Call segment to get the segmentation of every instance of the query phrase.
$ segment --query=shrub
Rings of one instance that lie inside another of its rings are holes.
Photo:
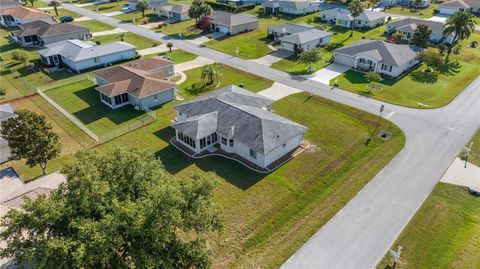
[[[95,45],[101,45],[101,41],[99,40],[98,39],[95,43],[97,44]]]
[[[155,47],[160,45],[159,42],[154,42],[152,45],[152,47]]]
[[[471,43],[471,47],[476,48],[477,48],[479,43],[477,42],[479,41],[472,41]]]
[[[6,89],[2,88],[0,88],[0,99],[3,98],[5,97],[3,96],[5,96],[7,92]]]
[[[411,76],[413,80],[418,82],[432,84],[438,81],[438,73],[436,72],[425,72],[421,70],[418,70],[411,73]]]

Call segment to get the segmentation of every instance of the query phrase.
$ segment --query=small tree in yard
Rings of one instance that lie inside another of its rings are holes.
[[[299,62],[307,65],[307,71],[311,72],[315,70],[314,66],[312,65],[322,60],[322,55],[320,49],[316,48],[301,52],[298,59]]]
[[[28,166],[32,167],[36,165],[40,166],[44,174],[46,173],[47,162],[52,159],[58,156],[60,152],[59,136],[53,132],[51,124],[47,123],[45,117],[34,112],[26,110],[19,110],[16,117],[11,118],[3,122],[0,131],[1,136],[8,142],[13,160],[19,160],[25,158]]]
[[[426,49],[428,46],[429,41],[432,30],[426,25],[420,24],[422,25],[418,25],[417,29],[415,29],[411,43],[413,45],[417,47]]]
[[[122,33],[117,36],[121,39],[119,40],[122,41],[123,43],[125,35],[126,34]]]
[[[172,52],[173,43],[169,42],[168,42],[166,46],[168,47],[170,53],[171,52]]]
[[[447,51],[448,48],[446,44],[442,43],[440,44],[439,44],[437,48],[438,48],[439,53],[442,55],[444,55],[445,51]]]
[[[211,259],[207,244],[206,235],[221,229],[222,225],[218,208],[213,201],[213,185],[207,176],[195,175],[190,178],[173,176],[165,170],[161,161],[148,153],[135,149],[118,148],[101,154],[94,151],[76,153],[75,161],[62,170],[68,181],[62,184],[47,197],[43,195],[34,200],[27,200],[20,210],[11,210],[0,221],[1,230],[0,239],[7,244],[0,251],[0,257],[15,257],[18,268],[211,268]]]
[[[211,85],[215,84],[219,82],[221,77],[223,74],[223,65],[219,63],[212,63],[214,64],[210,64],[203,66],[201,74],[201,77],[202,81],[206,81],[206,85]]]
[[[145,11],[151,8],[150,2],[147,0],[138,0],[136,7],[137,9],[141,11],[142,15],[142,18],[146,17],[145,16]]]
[[[31,5],[33,7],[35,2],[39,0],[27,0]]]
[[[21,63],[26,67],[29,61],[29,55],[26,51],[22,50],[16,50],[12,52],[12,58],[13,60]]]
[[[395,32],[397,33],[393,33],[391,36],[391,39],[397,43],[401,42],[401,39],[402,41],[405,37],[405,35],[404,34],[400,32]]]
[[[416,59],[431,68],[439,68],[443,63],[443,57],[439,54],[434,52],[434,51],[433,51],[428,50],[420,52],[417,56]]]
[[[52,6],[55,12],[56,16],[58,16],[58,7],[62,4],[58,1],[55,0],[51,1],[50,1],[49,5]]]
[[[373,85],[374,85],[379,82],[382,81],[382,77],[379,73],[371,71],[364,75],[365,80]]]

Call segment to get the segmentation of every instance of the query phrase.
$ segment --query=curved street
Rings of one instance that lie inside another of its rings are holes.
[[[282,267],[286,269],[295,268],[374,268],[379,260],[383,257],[449,166],[480,125],[480,77],[473,81],[453,102],[443,108],[428,110],[419,110],[392,105],[338,89],[332,89],[328,86],[312,80],[302,78],[250,61],[231,56],[190,42],[161,34],[136,25],[125,23],[113,18],[69,4],[63,4],[64,8],[71,11],[160,42],[172,42],[175,47],[256,75],[354,107],[378,115],[381,104],[385,104],[384,117],[401,127],[406,137],[406,144],[403,150],[386,166],[341,210],[306,242]]]

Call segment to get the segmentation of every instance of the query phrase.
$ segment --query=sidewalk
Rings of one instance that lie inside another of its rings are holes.
[[[93,32],[92,35],[94,37],[102,36],[107,35],[123,33],[127,32],[126,30],[119,28],[114,28],[116,29],[105,31],[97,32]]]
[[[468,162],[465,168],[465,161],[457,157],[442,177],[440,181],[443,182],[457,185],[464,186],[476,191],[480,192],[480,167]]]
[[[195,59],[194,60],[182,63],[175,66],[175,70],[176,72],[180,72],[196,68],[201,67],[208,64],[214,63],[214,61],[200,56]]]
[[[169,48],[165,45],[167,44],[161,44],[161,45],[149,48],[143,49],[138,51],[139,55],[143,56],[151,54],[160,53],[169,51]],[[178,48],[173,47],[172,50],[176,50]]]

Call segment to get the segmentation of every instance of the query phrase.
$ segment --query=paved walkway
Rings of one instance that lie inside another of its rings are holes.
[[[114,28],[116,29],[105,31],[97,32],[93,32],[92,35],[94,37],[103,36],[105,35],[118,34],[127,32],[129,32],[125,30],[120,28]]]
[[[175,71],[177,72],[181,72],[196,68],[201,67],[208,64],[214,63],[215,62],[211,60],[200,56],[195,59],[194,60],[178,64],[175,67]]]
[[[464,161],[457,157],[448,169],[443,176],[440,181],[443,182],[463,186],[467,187],[480,193],[480,167],[479,167],[468,162],[465,168],[465,161]]]
[[[289,51],[285,50],[278,50],[276,51],[260,58],[251,60],[252,61],[266,66],[270,66],[275,63],[280,61],[292,55],[293,55],[293,53]]]
[[[95,5],[101,2],[96,1],[95,2],[91,2],[79,4],[73,4],[78,7],[83,7]]]
[[[75,18],[74,21],[77,22],[86,21],[93,20],[91,17],[83,16],[79,18]]]
[[[127,13],[123,11],[112,11],[114,12],[102,13],[100,14],[111,17],[112,16],[121,15]]]
[[[152,54],[161,53],[169,51],[169,48],[165,45],[167,44],[161,44],[161,45],[149,48],[143,49],[138,51],[139,55],[143,56]],[[173,47],[172,50],[176,50],[178,48]]]
[[[331,80],[337,77],[343,73],[351,69],[351,67],[346,65],[335,63],[333,63],[321,69],[311,75],[305,75],[304,77],[314,81],[316,81],[326,85],[329,85]]]
[[[211,40],[211,39],[206,36],[200,36],[200,37],[193,39],[189,40],[190,42],[195,44],[200,45],[207,42]]]
[[[265,90],[264,90],[257,93],[261,95],[272,99],[276,101],[285,97],[289,95],[297,93],[302,92],[301,90],[276,82],[269,88]]]

